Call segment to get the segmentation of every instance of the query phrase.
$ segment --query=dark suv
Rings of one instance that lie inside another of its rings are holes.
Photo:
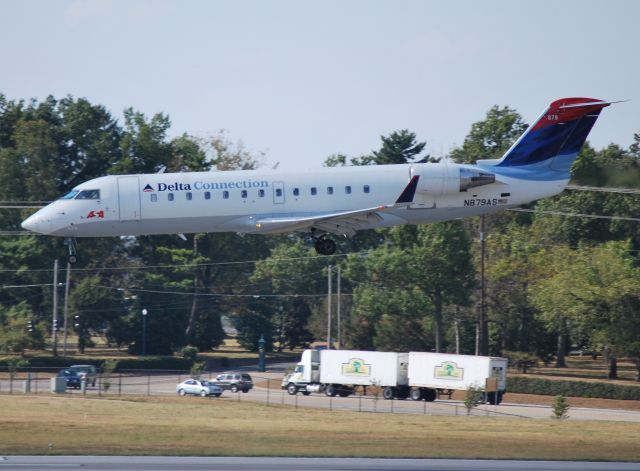
[[[232,392],[243,391],[241,392],[246,393],[253,388],[253,382],[251,376],[246,373],[225,373],[218,375],[213,383],[219,386],[224,390],[229,390]]]
[[[77,372],[73,370],[66,368],[68,369],[63,369],[59,370],[57,376],[65,379],[66,383],[66,387],[69,388],[80,389],[81,385],[81,379]]]

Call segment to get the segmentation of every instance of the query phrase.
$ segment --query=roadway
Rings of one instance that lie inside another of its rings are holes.
[[[226,390],[221,398],[211,398],[206,400],[247,401],[302,408],[319,408],[340,411],[438,415],[442,416],[463,415],[467,412],[462,402],[453,400],[438,400],[434,402],[403,400],[388,401],[378,397],[357,395],[346,398],[336,397],[330,398],[322,394],[313,394],[306,396],[299,394],[292,396],[279,388],[285,365],[270,365],[269,372],[261,373],[249,368],[239,368],[251,374],[257,386],[248,393],[232,393]],[[125,374],[114,374],[107,396],[126,395],[176,395],[176,384],[188,377],[184,374],[141,375]],[[520,418],[547,419],[552,415],[551,406],[508,403],[503,403],[498,406],[482,405],[472,410],[472,415],[490,415]],[[619,421],[640,423],[640,411],[570,407],[568,420],[596,420]],[[50,379],[41,377],[31,383],[31,391],[39,394],[48,393],[50,386]],[[13,394],[20,394],[22,390],[22,381],[13,384]],[[4,380],[0,382],[0,392],[7,393],[9,389],[8,381]],[[95,387],[89,387],[86,393],[92,395],[101,394],[97,383]],[[80,395],[81,391],[69,390],[67,394]],[[214,378],[216,373],[210,373]]]
[[[0,456],[0,471],[39,470],[43,469],[101,471],[140,470],[175,471],[252,471],[256,470],[267,471],[389,471],[636,471],[640,470],[640,463],[613,463],[562,461],[523,461],[424,459],[315,458],[284,458],[210,457],[170,457],[136,456]]]

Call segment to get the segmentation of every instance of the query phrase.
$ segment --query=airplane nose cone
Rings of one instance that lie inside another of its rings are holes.
[[[38,214],[34,214],[26,219],[21,224],[22,228],[26,230],[38,233],[42,233],[43,229],[43,220]]]

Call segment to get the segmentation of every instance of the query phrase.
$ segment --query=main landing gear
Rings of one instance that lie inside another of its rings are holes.
[[[65,245],[67,245],[68,251],[68,262],[73,265],[77,262],[77,247],[76,240],[73,238],[66,238],[64,242]]]
[[[319,255],[333,255],[336,251],[336,243],[331,239],[326,238],[324,235],[320,237],[315,239],[315,249]]]

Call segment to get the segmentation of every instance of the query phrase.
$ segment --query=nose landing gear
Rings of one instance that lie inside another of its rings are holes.
[[[68,262],[73,265],[73,264],[77,263],[77,249],[76,240],[73,238],[66,238],[64,242],[65,245],[67,245],[68,251]]]

